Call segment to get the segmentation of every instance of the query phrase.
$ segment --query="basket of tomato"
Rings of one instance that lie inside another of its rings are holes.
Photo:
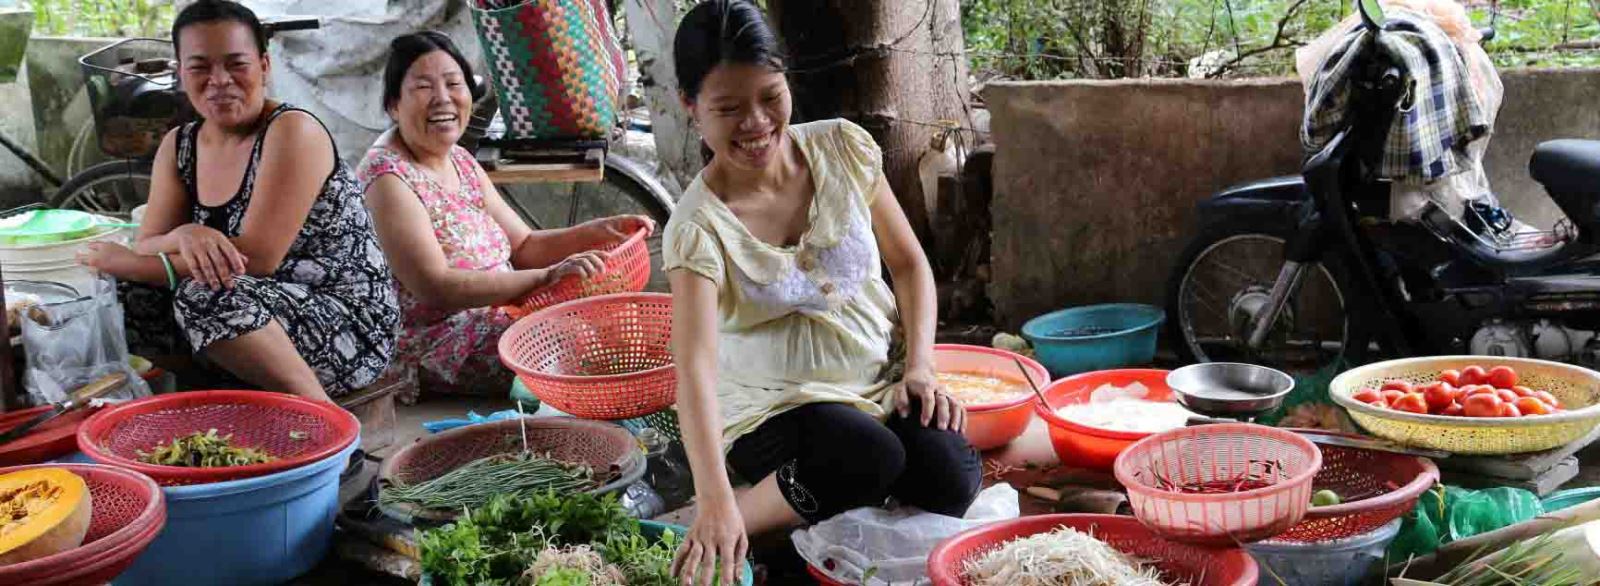
[[[1530,359],[1471,356],[1402,359],[1377,363],[1349,370],[1335,378],[1329,388],[1333,400],[1348,411],[1353,421],[1373,435],[1409,445],[1463,454],[1490,455],[1536,452],[1561,446],[1584,438],[1600,421],[1600,373],[1573,365]]]

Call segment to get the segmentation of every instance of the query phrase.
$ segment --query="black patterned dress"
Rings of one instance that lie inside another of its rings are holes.
[[[386,260],[380,248],[358,182],[335,151],[335,166],[280,266],[270,277],[238,276],[232,289],[213,290],[199,280],[183,279],[176,291],[136,284],[125,284],[123,288],[131,351],[158,354],[204,348],[261,329],[276,318],[329,394],[336,397],[374,382],[390,364],[399,320],[398,304]],[[202,121],[185,125],[177,136],[177,165],[191,204],[191,221],[211,227],[231,238],[238,237],[250,202],[267,127],[286,111],[303,111],[285,104],[273,109],[255,142],[239,192],[223,206],[200,205],[196,187],[196,140]]]

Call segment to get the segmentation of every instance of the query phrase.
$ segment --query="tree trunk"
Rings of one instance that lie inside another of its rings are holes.
[[[672,41],[679,16],[675,0],[624,0],[623,7],[641,74],[640,79],[650,109],[653,133],[659,163],[658,174],[675,193],[681,193],[703,166],[697,133],[690,127],[688,115],[679,103],[679,91],[672,58]]]
[[[918,176],[918,160],[928,148],[940,120],[957,121],[960,126],[971,128],[968,112],[968,73],[958,0],[769,0],[767,6],[787,50],[798,121],[844,117],[869,130],[883,148],[886,176],[926,251],[934,251],[928,210],[935,207],[936,194],[924,194]],[[937,275],[943,263],[931,255]]]

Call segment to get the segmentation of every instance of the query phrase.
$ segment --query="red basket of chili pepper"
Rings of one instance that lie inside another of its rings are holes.
[[[1287,530],[1304,519],[1311,500],[1312,480],[1322,465],[1322,453],[1312,442],[1292,432],[1254,424],[1220,424],[1184,428],[1154,435],[1133,444],[1116,459],[1113,472],[1128,491],[1129,502],[1137,518],[1155,532],[1171,540],[1208,545],[1235,545],[1267,539]]]

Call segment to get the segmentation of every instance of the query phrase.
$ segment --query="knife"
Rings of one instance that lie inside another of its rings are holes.
[[[34,428],[63,414],[87,405],[90,401],[122,386],[129,380],[125,373],[114,373],[101,378],[82,387],[66,400],[55,404],[52,409],[20,425],[0,434],[0,444],[5,444],[24,436]]]

